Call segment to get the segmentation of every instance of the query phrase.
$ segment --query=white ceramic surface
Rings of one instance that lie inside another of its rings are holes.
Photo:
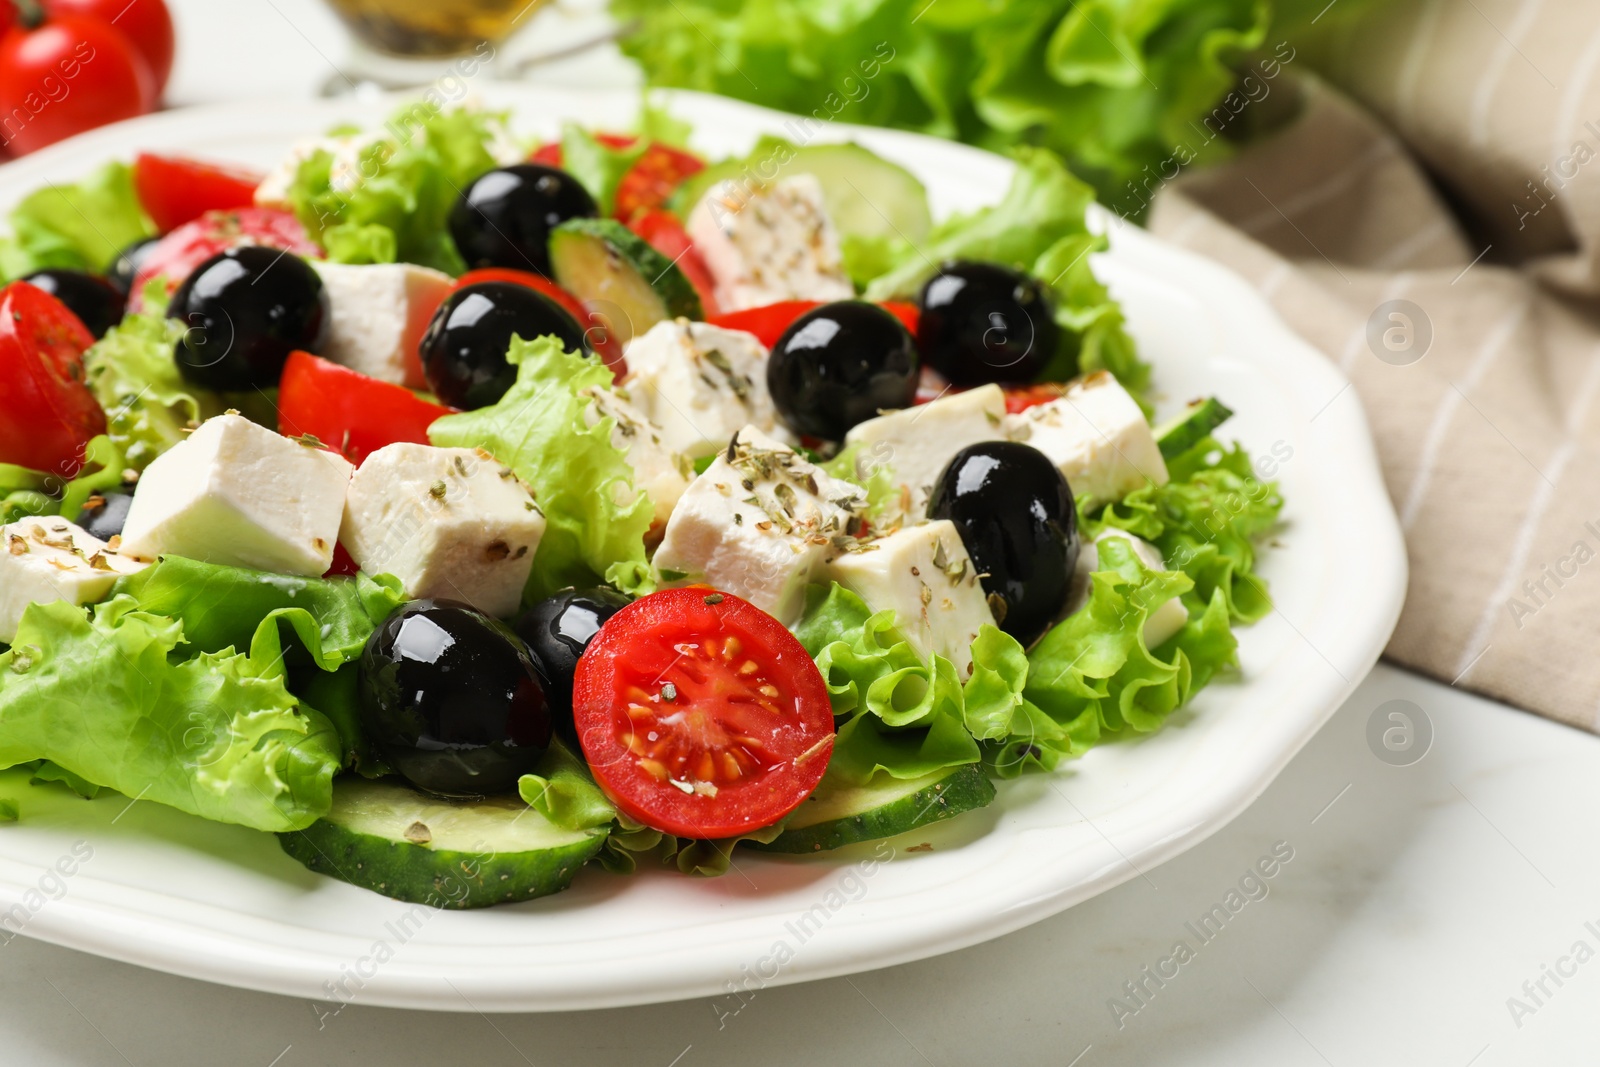
[[[740,857],[737,869],[721,880],[693,880],[656,872],[625,880],[587,871],[571,891],[549,900],[473,913],[421,912],[404,938],[395,923],[412,908],[308,873],[279,853],[268,836],[113,797],[87,803],[48,789],[23,793],[23,821],[0,832],[0,914],[38,885],[45,869],[82,839],[94,853],[70,879],[70,892],[27,915],[26,935],[206,980],[315,998],[348,973],[362,1004],[491,1011],[558,1010],[668,1000],[726,991],[727,983],[774,985],[886,966],[978,943],[1057,912],[1157,865],[1213,833],[1254,799],[1371,667],[1395,623],[1405,586],[1404,552],[1357,400],[1338,371],[1287,330],[1248,285],[1224,270],[1127,227],[1113,226],[1113,248],[1096,265],[1119,297],[1166,397],[1217,394],[1240,413],[1227,429],[1260,456],[1278,455],[1287,522],[1263,565],[1279,610],[1241,636],[1242,678],[1216,684],[1152,738],[1106,746],[1057,773],[1006,784],[990,809],[892,842],[893,857],[869,845],[817,858]],[[388,107],[345,102],[242,105],[169,113],[110,127],[0,170],[0,209],[44,182],[70,180],[98,162],[149,147],[267,165],[293,140],[343,120],[373,122]],[[818,139],[856,138],[919,173],[940,213],[997,199],[1010,169],[1002,158],[906,134],[829,126]],[[490,99],[515,108],[519,130],[549,135],[564,116],[610,126],[630,120],[637,97],[503,89]],[[739,151],[766,129],[781,132],[784,117],[727,101],[684,94],[671,107],[696,124],[698,145],[711,153]]]

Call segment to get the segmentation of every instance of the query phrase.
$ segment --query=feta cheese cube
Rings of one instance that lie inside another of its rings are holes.
[[[661,322],[629,343],[625,352],[629,373],[623,385],[645,414],[660,427],[667,446],[692,458],[708,456],[726,447],[733,434],[748,424],[770,433],[777,419],[766,381],[767,350],[754,335],[680,318]]]
[[[788,300],[828,301],[850,299],[856,294],[843,265],[838,235],[826,211],[821,185],[813,174],[798,174],[767,185],[727,179],[712,186],[691,212],[686,229],[716,281],[715,298],[723,313]]]
[[[852,546],[826,565],[822,576],[856,593],[873,611],[895,610],[902,635],[926,658],[936,653],[954,664],[961,679],[969,676],[972,664],[971,645],[982,625],[995,622],[976,570],[953,523],[943,520],[904,529]]]
[[[1075,613],[1086,604],[1090,590],[1090,574],[1100,567],[1097,545],[1110,538],[1120,538],[1130,543],[1136,555],[1147,569],[1168,570],[1160,551],[1154,545],[1122,530],[1110,528],[1105,530],[1092,542],[1081,546],[1068,594],[1068,615]],[[1170,598],[1154,608],[1147,617],[1143,632],[1146,647],[1153,649],[1182,629],[1188,619],[1188,612],[1179,598]]]
[[[865,493],[855,485],[832,478],[787,447],[753,427],[745,427],[705,472],[692,482],[673,513],[653,563],[668,583],[701,582],[744,598],[788,625],[796,621],[803,607],[804,590],[825,560],[847,542],[857,526],[856,513],[865,504]]]
[[[107,544],[75,525],[57,517],[28,518],[0,528],[0,643],[12,643],[27,605],[64,600],[79,606],[104,600],[119,577],[141,570],[147,564],[126,558]]]
[[[1005,398],[1000,386],[991,384],[964,392],[947,394],[927,404],[885,414],[857,425],[846,434],[846,446],[859,446],[856,461],[858,476],[867,481],[878,469],[887,468],[894,482],[901,487],[900,521],[918,523],[925,517],[928,499],[940,474],[958,451],[973,444],[1003,439],[1002,424],[1005,414]]]
[[[370,454],[350,481],[339,538],[354,561],[367,573],[389,573],[399,579],[408,597],[458,600],[495,617],[508,617],[518,608],[546,522],[527,486],[486,451],[396,442]]]
[[[664,527],[694,476],[692,460],[666,445],[662,429],[632,402],[631,395],[625,390],[613,390],[596,386],[585,389],[582,394],[595,401],[584,413],[591,427],[607,416],[616,420],[611,435],[611,445],[625,452],[627,461],[634,470],[634,487],[649,494],[654,507],[653,529]]]
[[[436,310],[455,284],[446,273],[413,264],[347,264],[312,262],[328,294],[330,316],[317,354],[373,378],[413,388],[427,388],[422,371],[418,345]]]
[[[1067,479],[1076,499],[1091,498],[1102,503],[1115,501],[1150,481],[1158,485],[1168,482],[1168,473],[1153,432],[1137,403],[1108,372],[1098,372],[1072,383],[1063,397],[1006,418],[1005,428],[1010,438],[1039,449],[1053,461]]]
[[[142,473],[124,526],[121,553],[146,561],[164,553],[210,562],[305,576],[320,576],[330,567],[352,467],[343,457],[283,436],[233,413],[207,420],[187,438],[152,462]]]

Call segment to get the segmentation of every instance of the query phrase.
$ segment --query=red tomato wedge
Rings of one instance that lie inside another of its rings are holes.
[[[105,414],[85,384],[82,356],[94,339],[82,322],[56,298],[30,283],[15,282],[0,290],[0,412],[0,461],[71,478],[81,466],[84,446],[91,438],[106,431]]]
[[[718,308],[714,297],[715,283],[712,275],[683,226],[672,213],[662,210],[648,210],[633,215],[627,223],[630,229],[660,253],[675,263],[698,293],[706,317],[717,315]]]
[[[306,257],[319,258],[323,253],[309,238],[304,229],[292,213],[281,209],[248,207],[229,211],[213,211],[182,225],[165,236],[150,250],[135,278],[129,302],[129,311],[142,310],[144,287],[154,278],[164,275],[166,292],[174,292],[193,270],[210,257],[229,248],[254,244],[280,248]]]
[[[140,153],[134,164],[133,179],[140,203],[161,232],[166,233],[211,211],[252,207],[255,188],[263,178],[261,174],[242,168],[183,157]]]
[[[549,297],[569,313],[585,332],[586,339],[603,361],[620,379],[626,372],[623,356],[623,347],[598,317],[594,315],[572,294],[550,279],[532,273],[509,268],[481,268],[464,273],[456,282],[457,289],[476,283],[496,281],[527,286]]]
[[[1004,387],[1006,409],[1009,414],[1016,414],[1033,407],[1053,401],[1065,395],[1068,387],[1065,383],[1049,382],[1039,382],[1034,384]]]
[[[823,777],[834,743],[833,717],[825,681],[799,641],[774,618],[740,598],[701,586],[661,591],[634,602],[607,621],[582,655],[575,672],[573,708],[577,733],[594,777],[626,816],[665,832],[697,839],[727,838],[775,823],[799,805]]]
[[[296,437],[309,433],[358,466],[369,453],[396,442],[428,444],[427,428],[436,419],[453,412],[451,408],[427,401],[401,386],[375,379],[319,357],[298,350],[288,357],[280,381],[278,404],[280,433]]]
[[[787,301],[718,315],[708,313],[707,321],[713,325],[752,333],[768,348],[773,347],[788,327],[803,314],[822,305],[814,301]],[[914,338],[921,312],[915,304],[900,302],[884,302],[881,306],[900,320]]]
[[[616,190],[613,217],[628,223],[637,214],[662,208],[684,181],[705,168],[704,161],[690,152],[659,142],[651,142],[620,180]],[[564,165],[564,155],[559,142],[550,142],[539,147],[529,158],[531,162],[560,167]],[[599,143],[612,148],[627,148],[637,143],[636,135],[596,134]]]

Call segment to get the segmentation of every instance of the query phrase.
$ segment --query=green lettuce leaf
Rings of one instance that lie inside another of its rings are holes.
[[[519,368],[518,381],[496,405],[442,418],[430,425],[429,438],[435,446],[484,448],[515,471],[531,488],[548,525],[536,553],[526,593],[528,600],[538,600],[564,587],[594,585],[603,579],[636,596],[653,589],[643,541],[654,513],[647,495],[634,487],[633,472],[624,453],[611,444],[612,418],[587,423],[593,401],[583,390],[611,388],[611,373],[596,360],[565,351],[557,338],[543,337],[530,341],[514,337],[507,358]]]
[[[0,767],[45,759],[84,781],[211,819],[271,831],[303,829],[329,810],[332,778],[342,763],[338,737],[328,720],[299,704],[286,687],[283,663],[227,651],[176,661],[169,657],[183,641],[182,623],[140,611],[133,597],[117,596],[88,613],[64,601],[29,606],[11,648],[0,656]]]
[[[562,165],[596,200],[601,216],[608,217],[614,212],[616,192],[622,178],[644,153],[648,143],[642,138],[631,145],[615,147],[602,143],[591,133],[575,123],[564,123],[561,137]]]
[[[29,784],[34,785],[59,784],[86,799],[96,799],[104,788],[91,782],[48,760],[42,760],[35,766]]]
[[[85,352],[86,380],[106,414],[110,441],[121,451],[128,466],[141,471],[149,462],[185,438],[188,430],[225,409],[222,397],[182,379],[173,356],[174,346],[184,331],[180,322],[149,311],[128,316]]]
[[[13,279],[51,266],[104,274],[120,252],[134,242],[154,234],[156,229],[142,210],[133,186],[131,168],[125,163],[111,161],[73,185],[48,185],[24,198],[10,213],[11,236],[0,239],[0,278]]]

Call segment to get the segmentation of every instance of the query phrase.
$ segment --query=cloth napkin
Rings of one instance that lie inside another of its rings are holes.
[[[1155,181],[1151,230],[1221,261],[1254,283],[1292,327],[1345,370],[1370,419],[1393,504],[1405,531],[1411,569],[1407,603],[1385,655],[1400,665],[1579,727],[1600,732],[1600,4],[1587,0],[1386,0],[1357,18],[1304,39],[1267,44],[1278,65],[1262,64],[1195,130],[1195,138],[1237,134],[1298,105],[1297,117],[1226,164]]]

